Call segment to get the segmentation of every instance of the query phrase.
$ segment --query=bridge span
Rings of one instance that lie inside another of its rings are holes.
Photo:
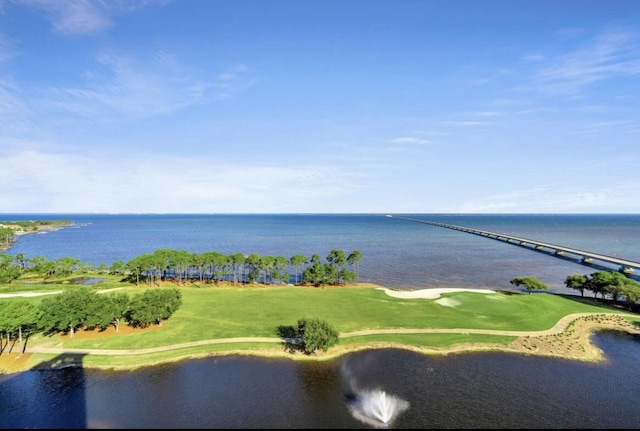
[[[486,237],[538,251],[545,251],[561,258],[567,254],[576,256],[583,264],[589,264],[595,261],[599,261],[615,265],[619,265],[619,271],[628,274],[632,274],[636,269],[640,269],[640,262],[600,254],[568,247],[543,242],[500,233],[432,221],[414,219],[410,218],[387,215],[389,217],[456,230]]]

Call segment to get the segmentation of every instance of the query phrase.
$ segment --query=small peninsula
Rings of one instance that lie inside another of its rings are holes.
[[[17,236],[33,233],[43,233],[56,230],[74,224],[69,220],[32,220],[10,221],[4,221],[0,220],[0,251],[8,250],[12,244],[16,241]]]

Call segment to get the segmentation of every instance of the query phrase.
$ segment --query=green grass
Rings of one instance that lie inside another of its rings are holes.
[[[532,331],[549,329],[561,318],[568,314],[582,312],[617,312],[608,307],[550,294],[537,294],[527,295],[499,293],[492,295],[468,292],[451,293],[443,296],[454,300],[459,304],[451,307],[441,305],[433,299],[396,299],[375,288],[302,288],[298,287],[242,288],[180,288],[183,295],[183,305],[166,323],[162,330],[120,336],[97,340],[77,340],[67,337],[62,338],[65,348],[99,348],[112,349],[145,348],[210,339],[238,337],[277,337],[279,326],[295,326],[299,318],[316,317],[325,320],[341,333],[374,329],[457,328]],[[143,289],[124,289],[138,292]],[[43,341],[47,337],[41,337],[36,341]]]
[[[507,346],[515,337],[475,334],[382,334],[350,337],[347,333],[365,330],[392,329],[458,328],[525,331],[537,331],[551,328],[564,316],[575,313],[627,313],[586,298],[540,293],[529,294],[507,293],[486,294],[471,292],[459,292],[442,295],[455,306],[444,306],[435,299],[401,299],[392,297],[373,287],[325,288],[295,287],[195,287],[179,287],[183,296],[183,305],[160,329],[130,334],[122,334],[106,338],[78,339],[57,335],[50,338],[38,333],[30,338],[29,346],[52,346],[70,349],[143,349],[204,340],[239,337],[272,337],[277,339],[279,327],[296,326],[299,318],[314,317],[326,320],[341,334],[339,346],[356,349],[364,346],[389,345],[413,348],[444,348],[462,344],[489,344]],[[264,350],[284,350],[276,339],[273,343],[232,343],[210,344],[148,354],[121,356],[89,355],[83,358],[83,364],[106,368],[131,367],[211,354],[236,353],[260,354]],[[146,288],[129,286],[122,290],[132,295],[141,292]],[[47,355],[33,355],[42,361]],[[37,302],[43,297],[29,298]]]

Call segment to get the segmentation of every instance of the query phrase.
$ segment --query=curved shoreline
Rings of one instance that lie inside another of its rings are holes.
[[[570,324],[583,317],[601,315],[603,313],[575,313],[562,318],[550,329],[538,331],[519,331],[451,328],[447,329],[439,328],[411,329],[381,329],[357,331],[341,334],[338,338],[343,339],[361,336],[387,334],[478,334],[523,337],[535,337],[559,334],[565,331]],[[204,340],[140,349],[84,349],[41,347],[29,347],[25,349],[25,353],[66,354],[84,354],[117,356],[140,355],[206,345],[251,342],[262,343],[286,343],[288,340],[277,337],[234,337]],[[640,329],[635,333],[640,334]]]
[[[74,349],[35,347],[26,349],[24,354],[120,356],[142,355],[208,345],[250,342],[276,343],[280,348],[225,350],[220,352],[209,352],[191,353],[137,365],[107,366],[69,362],[64,362],[64,366],[83,366],[87,368],[121,370],[128,370],[178,361],[207,357],[240,355],[297,360],[329,360],[353,352],[373,349],[392,348],[402,349],[424,354],[448,355],[462,353],[490,351],[556,357],[591,362],[601,362],[604,358],[603,353],[591,343],[590,339],[593,332],[599,330],[611,330],[624,332],[635,335],[640,335],[640,330],[622,317],[639,317],[631,314],[626,315],[607,313],[577,313],[563,317],[550,329],[539,331],[523,331],[489,330],[457,328],[447,329],[434,328],[418,329],[385,329],[358,331],[341,334],[339,339],[378,334],[484,334],[516,337],[515,341],[507,345],[482,343],[472,344],[457,344],[447,348],[419,347],[391,342],[376,342],[353,345],[335,346],[328,351],[318,355],[305,355],[299,352],[292,352],[281,348],[287,340],[275,337],[242,337],[206,340],[142,349]],[[569,352],[564,347],[566,337],[575,337],[584,348],[579,352]],[[555,348],[535,349],[545,344],[545,338],[552,343]],[[52,365],[35,369],[45,369],[60,368],[60,365]]]

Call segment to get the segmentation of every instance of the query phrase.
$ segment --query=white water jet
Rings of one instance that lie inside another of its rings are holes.
[[[386,427],[391,425],[393,421],[398,415],[409,407],[409,402],[388,394],[384,390],[377,389],[370,391],[363,391],[357,394],[350,406],[351,411],[354,416],[363,422],[376,427]]]

